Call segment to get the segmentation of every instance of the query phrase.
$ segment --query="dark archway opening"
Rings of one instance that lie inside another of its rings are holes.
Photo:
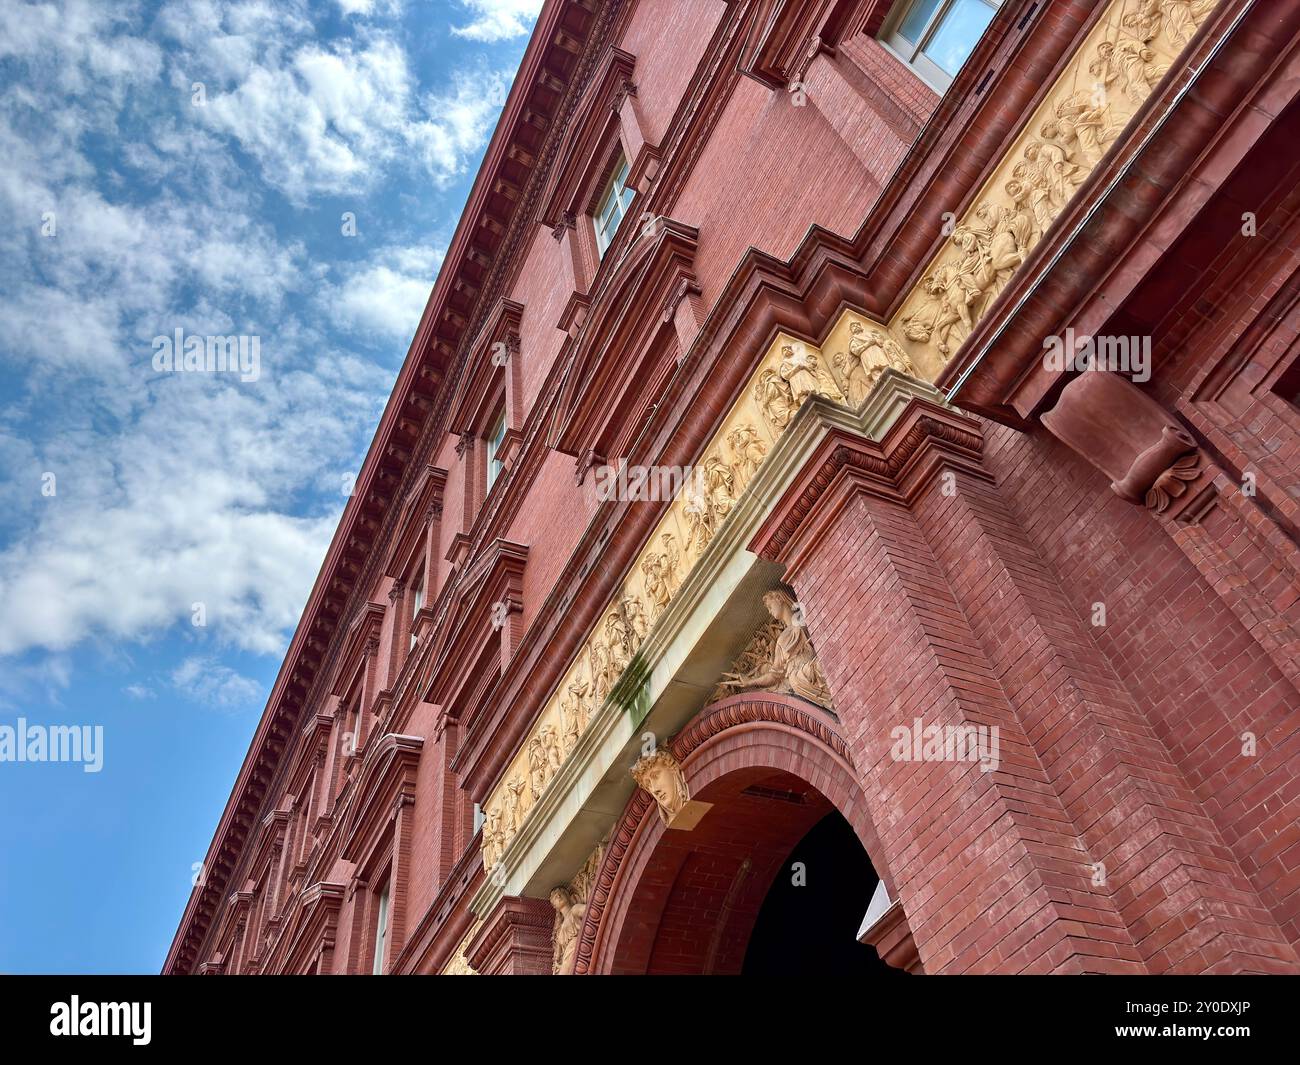
[[[873,947],[859,943],[856,937],[878,878],[851,825],[835,810],[816,823],[790,853],[764,898],[751,934],[742,969],[742,975],[852,975],[902,974],[881,961]]]

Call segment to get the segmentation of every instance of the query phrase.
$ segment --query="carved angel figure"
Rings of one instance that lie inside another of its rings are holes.
[[[729,673],[724,675],[721,686],[734,691],[761,690],[792,693],[822,706],[833,707],[833,702],[829,687],[818,663],[806,629],[791,596],[781,589],[773,589],[762,597],[770,615],[781,624],[782,630],[772,646],[771,660],[745,675]]]

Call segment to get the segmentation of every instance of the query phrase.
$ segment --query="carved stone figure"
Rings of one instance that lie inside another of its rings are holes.
[[[867,374],[860,360],[849,351],[841,351],[832,356],[832,364],[839,374],[842,388],[851,407],[859,407],[865,400],[870,391],[871,387]],[[849,328],[861,328],[857,322]]]
[[[643,757],[632,767],[631,773],[638,786],[650,793],[657,803],[661,817],[666,825],[670,825],[675,817],[685,808],[690,799],[682,768],[670,751],[660,748]]]
[[[642,569],[646,579],[646,590],[651,599],[651,610],[650,623],[654,624],[677,590],[679,580],[678,573],[680,554],[673,534],[665,533],[660,537],[665,551],[649,553],[643,561]]]
[[[788,383],[795,412],[810,395],[823,394],[835,399],[841,398],[837,387],[821,368],[816,355],[803,344],[787,345],[781,347],[782,358],[778,370],[779,376]]]
[[[1096,79],[1101,91],[1109,96],[1112,86],[1117,85],[1119,92],[1136,107],[1142,103],[1155,85],[1166,74],[1167,66],[1157,63],[1157,53],[1145,44],[1140,44],[1129,39],[1122,38],[1116,42],[1104,41],[1099,44],[1095,55],[1087,69]]]
[[[1053,117],[1043,124],[1039,133],[1046,139],[1055,141],[1063,147],[1070,162],[1089,170],[1099,162],[1107,146],[1118,131],[1112,127],[1108,109],[1104,104],[1098,105],[1093,93],[1081,89],[1063,98],[1056,103]]]
[[[586,910],[586,903],[578,899],[573,891],[567,886],[557,886],[551,890],[549,898],[557,916],[553,936],[553,974],[568,974],[572,972],[582,925]]]
[[[782,589],[772,589],[762,597],[771,617],[782,626],[772,643],[769,660],[744,673],[729,673],[724,675],[720,687],[731,691],[762,690],[791,693],[828,708],[834,707],[829,687],[819,665],[805,626],[792,597]]]
[[[715,530],[715,516],[709,501],[706,488],[702,477],[692,475],[687,484],[683,507],[683,517],[687,525],[687,533],[684,550],[688,558],[696,559],[710,543]]]
[[[509,835],[517,833],[521,826],[526,812],[523,800],[523,794],[528,782],[522,777],[514,777],[507,782],[506,789],[504,819]]]
[[[629,593],[624,593],[620,600],[623,615],[632,634],[636,645],[640,644],[644,639],[648,630],[648,622],[640,599]]]
[[[619,672],[615,667],[609,648],[602,640],[593,640],[589,646],[590,667],[592,676],[593,710],[602,706],[613,686]]]
[[[706,458],[703,469],[707,502],[710,509],[712,527],[716,530],[729,514],[735,501],[736,490],[734,472],[721,456],[714,454]]]
[[[529,767],[529,777],[531,790],[534,798],[540,797],[544,790],[549,778],[549,766],[545,749],[539,736],[534,736],[527,745],[527,756]]]
[[[842,387],[851,406],[856,408],[863,403],[887,367],[915,376],[916,371],[907,355],[895,341],[880,329],[867,329],[862,323],[854,321],[849,326],[848,352],[836,353],[833,361],[844,383]]]
[[[770,427],[774,435],[779,435],[785,429],[798,406],[794,399],[789,383],[774,368],[768,368],[761,373],[754,390],[754,398]]]
[[[572,973],[582,926],[590,894],[599,872],[608,842],[607,837],[597,846],[579,871],[567,885],[559,885],[551,891],[549,897],[556,914],[553,932],[553,973],[560,975]]]
[[[499,809],[488,808],[485,815],[485,823],[483,831],[483,851],[485,868],[490,869],[498,864],[507,841],[503,824],[502,813]]]
[[[765,458],[767,448],[754,425],[743,424],[735,427],[728,435],[727,439],[733,455],[733,468],[740,481],[741,489],[750,480]]]
[[[560,704],[562,728],[561,746],[565,758],[573,750],[587,722],[588,714],[585,697],[589,686],[585,680],[575,679],[569,683]]]
[[[613,671],[611,683],[621,674],[630,661],[635,651],[635,646],[630,629],[621,609],[617,607],[607,615],[605,623],[605,635],[610,652],[610,660]]]
[[[985,203],[976,208],[975,217],[985,225],[987,265],[992,278],[993,293],[999,291],[1017,267],[1024,261],[1032,240],[1032,216],[1017,209],[993,203]]]
[[[560,735],[554,724],[548,722],[542,725],[538,732],[538,736],[545,756],[548,782],[562,766],[564,757],[560,744]]]

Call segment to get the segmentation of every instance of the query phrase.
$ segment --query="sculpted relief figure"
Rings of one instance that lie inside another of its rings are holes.
[[[714,529],[720,526],[730,512],[735,502],[736,491],[734,474],[731,467],[721,456],[714,454],[705,459],[704,468],[705,491]]]
[[[553,933],[553,974],[568,974],[572,972],[582,926],[586,911],[585,901],[580,900],[569,886],[556,886],[550,893],[550,901],[556,912],[556,921]]]
[[[833,399],[841,398],[838,389],[821,368],[816,355],[803,344],[792,345],[788,344],[781,348],[782,359],[778,369],[779,375],[789,386],[795,412],[809,396],[815,394],[824,394]]]
[[[775,436],[783,432],[797,408],[789,383],[773,367],[762,371],[754,390],[754,398]]]
[[[871,383],[860,359],[851,350],[838,352],[832,356],[832,364],[839,374],[842,388],[851,407],[857,408],[864,402],[871,389]],[[851,325],[850,330],[862,328],[856,322]]]
[[[613,686],[617,674],[609,648],[602,640],[593,640],[589,647],[590,668],[592,677],[593,710],[601,707]]]
[[[1146,42],[1154,41],[1162,32],[1174,49],[1180,49],[1190,42],[1204,17],[1213,9],[1216,0],[1141,0],[1137,11],[1123,16],[1122,25]]]
[[[986,202],[976,209],[976,218],[984,225],[984,236],[988,269],[991,275],[994,292],[999,291],[1014,271],[1025,259],[1033,238],[1033,220],[1031,215],[1014,208]]]
[[[616,608],[607,615],[605,625],[605,635],[610,652],[610,664],[612,671],[610,682],[611,687],[626,668],[634,653],[635,647],[630,629],[621,609]]]
[[[505,801],[504,822],[509,835],[517,833],[523,822],[525,811],[523,799],[523,793],[528,784],[523,777],[515,777],[508,780]]]
[[[499,862],[506,843],[506,834],[503,827],[502,814],[499,809],[489,808],[486,813],[483,834],[483,851],[485,868],[492,868]]]
[[[979,294],[979,290],[970,286],[951,263],[944,263],[924,279],[921,286],[924,296],[918,309],[902,319],[904,335],[910,340],[935,344],[941,354],[947,356],[956,350],[971,328],[970,305]]]
[[[671,825],[672,821],[686,806],[690,798],[682,768],[670,751],[660,748],[643,757],[632,767],[631,773],[638,786],[648,792],[656,801],[661,817],[666,825]]]
[[[677,590],[679,578],[678,573],[680,558],[675,539],[671,533],[665,533],[660,537],[665,549],[661,552],[650,552],[642,562],[642,571],[645,576],[647,593],[651,600],[650,624],[655,622]]]
[[[1114,100],[1113,85],[1135,108],[1143,102],[1154,86],[1166,74],[1167,66],[1158,63],[1158,54],[1145,44],[1140,44],[1128,38],[1122,38],[1114,42],[1104,41],[1099,44],[1095,56],[1089,64],[1088,71],[1097,80],[1097,84],[1110,100]]]
[[[733,455],[733,468],[740,480],[742,488],[754,474],[765,458],[767,448],[754,425],[744,424],[736,427],[728,434],[727,440]]]
[[[782,627],[771,646],[770,659],[745,674],[725,674],[720,687],[732,691],[762,690],[794,694],[825,707],[834,708],[829,687],[818,663],[805,626],[790,595],[781,589],[774,589],[763,595],[763,602],[772,618]]]
[[[560,735],[554,724],[548,722],[541,727],[538,733],[545,759],[548,781],[562,765],[564,756],[561,747]]]
[[[863,403],[886,368],[892,368],[915,377],[916,371],[908,356],[895,341],[880,329],[867,329],[861,322],[850,323],[848,350],[834,356],[833,363],[842,375],[843,389],[850,405],[856,408]]]
[[[535,799],[541,795],[549,779],[549,767],[546,754],[540,736],[534,736],[529,742],[527,748],[530,788]]]
[[[630,631],[637,646],[644,640],[648,630],[648,622],[640,599],[629,593],[625,593],[620,600],[620,605]]]
[[[1059,100],[1054,109],[1054,117],[1042,125],[1040,132],[1045,139],[1056,142],[1063,147],[1070,162],[1090,170],[1100,161],[1108,145],[1118,132],[1111,121],[1106,104],[1097,105],[1094,92],[1079,90]]]
[[[710,505],[705,484],[702,477],[692,476],[687,483],[682,513],[687,525],[687,533],[684,548],[685,555],[692,561],[700,555],[710,542],[715,531],[716,522],[713,509]]]
[[[592,888],[597,878],[608,842],[606,837],[595,849],[568,885],[560,885],[552,890],[549,897],[556,914],[553,932],[553,973],[559,975],[572,973],[581,930]]]
[[[563,754],[566,758],[576,745],[588,719],[588,714],[585,697],[589,686],[585,679],[577,678],[569,683],[565,695],[560,704],[562,731],[561,745]]]

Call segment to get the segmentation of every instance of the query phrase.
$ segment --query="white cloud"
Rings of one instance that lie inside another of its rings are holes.
[[[389,339],[410,340],[422,314],[443,255],[443,251],[425,247],[402,247],[384,250],[369,261],[355,267],[342,283],[327,287],[321,297],[332,320],[343,328],[374,334]]]
[[[120,654],[124,644],[162,636],[201,637],[210,659],[231,647],[278,655],[301,611],[344,503],[339,473],[356,465],[392,383],[393,368],[341,348],[330,327],[351,329],[383,350],[403,350],[417,324],[443,253],[412,239],[343,266],[316,260],[265,205],[267,187],[278,187],[302,203],[323,190],[358,189],[412,167],[442,183],[465,169],[491,126],[498,75],[453,75],[446,94],[422,94],[395,39],[368,28],[346,43],[318,44],[302,3],[171,1],[150,22],[143,7],[108,16],[78,0],[64,6],[0,7],[0,51],[20,73],[0,92],[0,214],[15,221],[0,230],[0,370],[6,381],[0,440],[0,549],[0,675],[28,652],[66,663],[65,652],[91,641]],[[191,333],[249,333],[261,337],[262,378],[249,383],[207,374],[154,374],[150,339],[180,327]],[[246,678],[193,668],[179,682],[217,701],[248,695]],[[189,81],[208,84],[208,108],[190,108]],[[194,602],[206,607],[207,628],[196,634],[189,624]],[[41,495],[41,473],[57,474],[57,495]],[[22,681],[58,690],[57,672]],[[39,234],[43,214],[57,218],[57,236]],[[131,688],[166,688],[166,679]]]
[[[170,681],[173,687],[192,701],[226,709],[239,709],[259,706],[265,697],[262,687],[255,681],[240,674],[210,657],[193,656],[184,660],[171,674]]]
[[[452,33],[476,41],[493,42],[520,36],[529,32],[542,6],[542,0],[462,0],[463,5],[474,15],[472,21],[465,26],[453,26]]]

